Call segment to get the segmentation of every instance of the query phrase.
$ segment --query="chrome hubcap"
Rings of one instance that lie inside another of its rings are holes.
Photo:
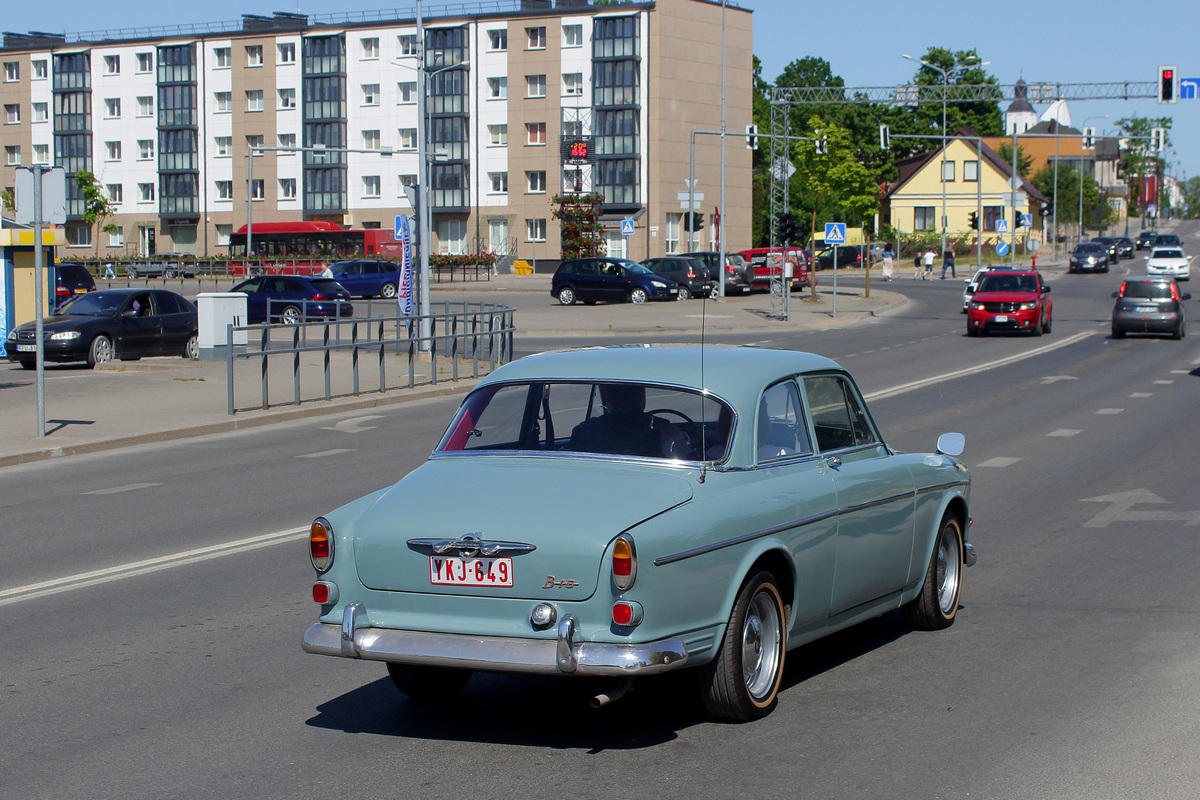
[[[961,565],[961,554],[953,526],[946,526],[939,540],[936,559],[936,584],[938,588],[938,604],[943,615],[950,616],[956,611]]]
[[[742,631],[742,661],[744,680],[748,691],[753,698],[760,700],[770,695],[775,684],[780,661],[781,637],[781,623],[775,606],[767,592],[758,592],[751,602]]]

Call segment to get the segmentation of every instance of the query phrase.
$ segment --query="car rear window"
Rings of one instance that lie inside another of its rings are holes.
[[[314,279],[311,281],[314,288],[321,293],[331,294],[345,291],[343,287],[336,280],[330,279]]]
[[[60,279],[65,281],[86,283],[91,277],[90,273],[86,268],[81,265],[60,265],[56,268]]]
[[[1126,283],[1124,297],[1144,298],[1162,300],[1171,298],[1170,283],[1163,281],[1130,281]]]

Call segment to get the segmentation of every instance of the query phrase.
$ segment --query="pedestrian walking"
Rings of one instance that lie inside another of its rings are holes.
[[[946,270],[949,269],[952,278],[956,278],[955,265],[955,257],[953,251],[947,250],[943,254],[941,277],[944,280],[946,276]]]
[[[107,263],[105,266],[104,278],[109,279],[114,279],[116,276],[113,267],[112,263]]]
[[[882,256],[882,271],[884,281],[891,282],[894,268],[894,259],[895,255],[889,246],[884,249]]]
[[[936,253],[931,248],[924,253],[923,262],[923,268],[922,279],[926,280],[931,278],[933,266],[936,257]]]

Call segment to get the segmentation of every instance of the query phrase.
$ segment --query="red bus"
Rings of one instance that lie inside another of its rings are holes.
[[[394,239],[392,230],[378,229],[347,229],[336,223],[327,221],[253,222],[250,261],[262,260],[272,262],[271,267],[299,273],[318,271],[326,262],[370,256],[386,258],[399,256],[399,243]],[[247,226],[243,226],[231,235],[229,248],[231,258],[246,259]]]

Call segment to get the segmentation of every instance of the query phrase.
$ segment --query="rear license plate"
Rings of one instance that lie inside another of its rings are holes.
[[[35,344],[18,344],[16,348],[18,352],[36,352],[37,349]]]
[[[1004,323],[1009,321],[1008,315],[997,315],[994,319],[995,322],[1000,323]]]
[[[509,587],[513,586],[512,559],[507,557],[497,558],[466,558],[434,555],[429,557],[430,563],[430,579],[432,585],[487,586]]]
[[[88,292],[89,291],[85,288],[76,288],[73,293],[80,294],[84,294]]]
[[[1154,313],[1158,310],[1156,307],[1144,306],[1139,306],[1134,309],[1136,313]]]

